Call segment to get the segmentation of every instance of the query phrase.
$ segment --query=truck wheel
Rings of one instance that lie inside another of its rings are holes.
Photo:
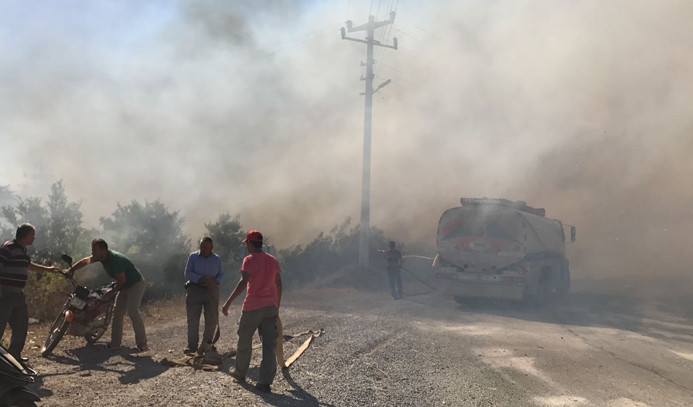
[[[564,300],[566,299],[569,292],[571,280],[570,282],[570,273],[568,269],[566,269],[563,274],[562,277],[559,295],[560,300]]]
[[[542,268],[538,284],[539,284],[538,288],[536,301],[538,305],[545,305],[552,301],[554,296],[552,292],[552,272],[550,267],[546,266],[547,267]]]

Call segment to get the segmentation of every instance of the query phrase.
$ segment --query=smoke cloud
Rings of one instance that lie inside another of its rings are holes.
[[[348,18],[361,25],[370,13],[383,21],[396,6],[396,24],[378,30],[376,38],[386,44],[398,36],[400,50],[377,48],[375,85],[393,79],[374,96],[373,122],[371,223],[402,242],[433,242],[439,215],[464,197],[486,196],[520,200],[547,209],[547,215],[578,226],[578,241],[569,248],[575,277],[686,276],[693,256],[687,249],[693,193],[690,187],[693,119],[691,72],[693,68],[693,3],[686,1],[487,1],[389,2],[389,7],[365,1],[294,1],[230,2],[208,1],[93,3],[3,2],[0,11],[0,121],[2,173],[0,183],[23,195],[44,196],[50,184],[62,178],[70,199],[80,199],[87,222],[109,215],[118,203],[159,199],[186,218],[186,229],[196,235],[220,213],[239,214],[243,226],[260,229],[279,247],[304,242],[348,217],[359,223],[363,129],[362,66],[366,45],[340,39],[339,30]],[[363,39],[364,32],[348,34]]]

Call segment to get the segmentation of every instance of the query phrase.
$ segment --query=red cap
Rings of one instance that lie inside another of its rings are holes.
[[[246,238],[242,241],[245,242],[249,242],[247,241],[254,242],[262,242],[263,240],[263,236],[260,231],[254,230],[252,230],[248,232]]]

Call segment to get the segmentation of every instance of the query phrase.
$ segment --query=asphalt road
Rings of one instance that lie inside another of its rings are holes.
[[[50,358],[32,357],[31,364],[42,374],[32,388],[43,397],[42,406],[152,406],[175,405],[206,406],[264,405],[283,406],[595,406],[626,407],[693,406],[693,317],[679,309],[667,309],[663,304],[651,304],[605,295],[572,294],[564,305],[533,309],[513,303],[484,303],[462,306],[422,287],[396,302],[383,292],[358,291],[354,289],[324,289],[286,293],[281,312],[286,334],[321,328],[325,331],[290,369],[279,371],[270,395],[257,393],[254,387],[261,352],[255,350],[246,387],[233,383],[228,373],[235,359],[226,359],[218,371],[199,371],[189,367],[166,367],[159,361],[179,357],[185,345],[185,324],[183,303],[180,299],[147,306],[146,319],[152,350],[144,353],[112,352],[97,346],[86,347],[82,338],[67,337]],[[222,353],[235,347],[235,326],[240,313],[237,308],[231,316],[222,319],[222,338],[217,346]],[[287,354],[291,354],[303,341],[286,343]],[[132,330],[126,325],[125,342],[132,341]]]

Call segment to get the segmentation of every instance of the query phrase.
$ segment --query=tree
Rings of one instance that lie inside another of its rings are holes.
[[[36,227],[36,239],[31,248],[33,261],[46,264],[59,261],[61,254],[67,252],[73,252],[76,248],[77,241],[85,230],[81,227],[82,215],[79,203],[69,202],[62,181],[58,181],[51,186],[51,192],[45,205],[40,198],[35,197],[25,198],[17,197],[15,206],[5,205],[0,210],[0,214],[8,226],[3,227],[3,236],[8,235],[13,238],[17,226],[23,223],[30,223]]]
[[[9,206],[15,205],[17,197],[9,188],[9,186],[0,186],[0,207]]]
[[[357,263],[358,257],[358,243],[359,235],[358,226],[349,229],[351,221],[349,217],[341,224],[333,227],[329,234],[321,233],[303,248],[299,245],[280,250],[278,255],[282,268],[283,280],[290,284],[299,284],[308,282],[349,269],[358,267]],[[372,226],[370,234],[371,257],[379,260],[383,256],[377,256],[376,248],[386,247],[387,240],[381,230]],[[346,279],[358,278],[353,275],[347,275]],[[378,268],[378,260],[374,264],[374,268]]]
[[[153,295],[160,295],[171,292],[182,291],[184,282],[184,271],[185,263],[188,253],[187,249],[189,240],[182,231],[183,218],[179,216],[177,211],[169,212],[164,204],[157,200],[153,202],[147,202],[143,205],[136,201],[124,207],[118,204],[117,208],[109,218],[104,217],[100,218],[105,240],[109,243],[109,247],[129,256],[144,275],[146,279],[153,283]]]
[[[0,243],[10,238],[10,236],[14,236],[13,232],[13,228],[16,227],[13,223],[9,223],[4,213],[13,213],[12,208],[16,201],[16,197],[14,193],[12,193],[8,186],[0,186],[0,239],[2,239]]]
[[[0,205],[10,205],[14,203],[17,198],[12,190],[10,190],[10,186],[8,185],[0,185]]]
[[[245,237],[245,233],[239,220],[239,216],[231,218],[230,214],[226,213],[220,215],[214,223],[205,223],[208,234],[214,241],[214,250],[225,262],[238,258],[237,253],[242,245],[242,241]]]
[[[50,259],[56,260],[64,253],[73,253],[78,240],[85,230],[82,227],[82,214],[80,208],[80,203],[68,201],[62,181],[58,181],[51,186],[51,192],[48,198],[47,206],[48,216],[46,227],[46,257]]]
[[[209,236],[214,240],[214,251],[222,260],[223,266],[227,275],[222,282],[222,289],[226,289],[232,286],[235,282],[233,278],[229,278],[228,273],[239,269],[241,260],[245,253],[242,241],[245,237],[245,233],[239,220],[239,216],[232,217],[227,213],[218,216],[217,220],[212,223],[205,223],[205,227]]]
[[[17,202],[14,206],[10,205],[6,205],[1,208],[0,213],[5,222],[2,233],[6,240],[10,240],[14,238],[16,229],[20,224],[26,223],[30,223],[37,228],[36,237],[36,242],[32,249],[33,252],[37,253],[37,257],[36,261],[40,261],[43,254],[43,247],[45,244],[47,216],[47,210],[41,206],[41,199],[36,197],[30,198],[26,198],[17,197]]]
[[[69,202],[62,181],[58,181],[51,186],[51,191],[46,202],[37,197],[23,198],[12,194],[12,200],[3,200],[2,188],[0,186],[0,199],[5,204],[0,210],[0,225],[3,237],[10,239],[14,237],[17,226],[23,223],[30,223],[37,228],[35,242],[28,248],[34,262],[46,264],[58,263],[63,252],[79,256],[83,251],[82,247],[86,234],[81,225],[82,215],[79,203]],[[28,282],[24,290],[32,317],[46,320],[55,317],[56,307],[60,308],[65,299],[59,292],[73,289],[70,283],[60,275],[47,273],[29,273]]]

